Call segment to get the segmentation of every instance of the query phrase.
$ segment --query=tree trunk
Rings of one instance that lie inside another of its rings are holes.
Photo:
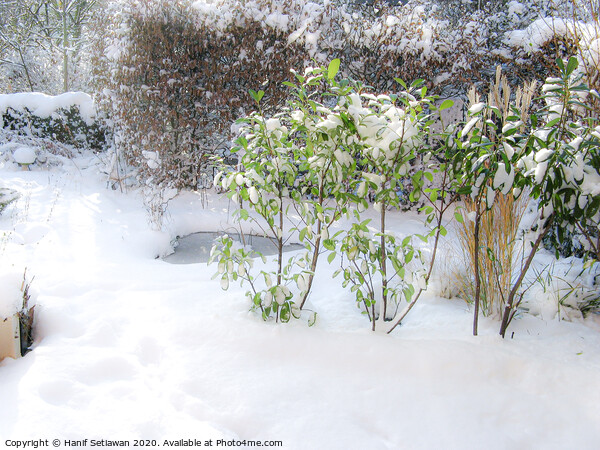
[[[63,91],[67,93],[69,89],[68,76],[68,46],[69,42],[68,37],[67,9],[67,2],[63,0],[62,5],[62,17],[63,47]]]

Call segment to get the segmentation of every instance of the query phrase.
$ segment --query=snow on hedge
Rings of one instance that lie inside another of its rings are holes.
[[[524,29],[511,31],[505,34],[505,43],[511,47],[517,48],[521,48],[527,52],[539,52],[543,46],[556,37],[578,41],[582,56],[589,62],[597,66],[600,62],[600,31],[598,24],[575,21],[571,18],[566,19],[549,17],[543,17],[537,19]]]
[[[10,109],[20,112],[24,112],[28,111],[34,115],[43,118],[47,118],[57,114],[60,109],[68,110],[73,106],[77,107],[81,117],[85,122],[89,126],[93,124],[96,113],[94,102],[89,94],[82,92],[68,92],[55,96],[51,96],[43,93],[36,92],[32,93],[0,94],[0,114],[4,115]],[[1,120],[0,125],[5,125]]]

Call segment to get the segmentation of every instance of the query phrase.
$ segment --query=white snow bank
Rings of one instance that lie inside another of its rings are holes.
[[[600,407],[600,332],[588,322],[547,321],[527,314],[517,317],[509,330],[513,339],[500,340],[497,321],[482,317],[479,338],[470,337],[472,315],[465,303],[436,298],[428,291],[397,330],[390,337],[371,333],[351,294],[341,288],[341,280],[331,278],[337,264],[320,263],[310,303],[320,316],[312,329],[303,320],[285,325],[264,322],[249,311],[243,288],[232,284],[229,291],[220,290],[218,280],[210,280],[216,269],[202,264],[172,265],[153,258],[169,242],[165,233],[150,232],[142,200],[134,195],[107,190],[95,156],[77,156],[77,164],[50,168],[48,172],[22,172],[0,167],[2,182],[28,197],[28,212],[16,225],[8,215],[0,216],[0,233],[10,231],[23,237],[24,245],[10,240],[0,257],[15,267],[28,267],[39,293],[33,351],[23,358],[0,362],[0,435],[5,439],[132,439],[156,439],[162,448],[165,441],[189,438],[216,439],[281,440],[284,449],[475,448],[564,448],[593,449],[598,448]],[[235,231],[231,223],[233,206],[224,195],[183,193],[170,202],[168,224],[173,234],[205,230]],[[399,235],[423,229],[421,215],[389,211],[389,227]],[[17,271],[12,282],[19,288],[23,275]],[[267,270],[277,267],[268,261]]]
[[[23,278],[22,273],[6,270],[8,271],[3,270],[0,274],[0,320],[10,317],[20,310],[22,306],[23,297],[21,289]]]
[[[96,114],[94,102],[89,94],[82,92],[69,92],[55,96],[51,96],[43,93],[36,92],[32,93],[27,93],[5,94],[0,95],[0,114],[4,114],[10,108],[20,112],[30,111],[34,115],[43,118],[49,117],[56,113],[59,109],[70,109],[72,105],[78,107],[82,119],[90,126],[93,122]]]
[[[12,240],[14,243],[22,245],[35,244],[42,240],[50,230],[50,228],[47,224],[41,223],[31,223],[24,222],[15,224],[14,228],[14,232],[12,236]]]
[[[581,22],[570,19],[554,18],[551,17],[547,18],[540,18],[531,23],[528,27],[523,30],[515,30],[506,33],[504,43],[512,47],[519,47],[528,52],[537,52],[549,41],[555,36],[569,38],[579,41],[579,45],[582,53],[585,57],[589,53],[592,60],[599,52],[597,40],[600,31],[595,24]]]

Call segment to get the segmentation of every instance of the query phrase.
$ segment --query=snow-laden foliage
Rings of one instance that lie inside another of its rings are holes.
[[[252,220],[277,246],[277,272],[260,271],[260,284],[263,280],[267,287],[261,290],[256,276],[252,274],[253,265],[251,253],[241,249],[233,251],[231,238],[222,239],[221,246],[213,249],[211,260],[218,261],[222,287],[227,290],[230,279],[249,283],[251,290],[247,292],[254,308],[260,309],[265,319],[272,315],[278,320],[289,321],[292,316],[299,317],[311,290],[319,256],[326,250],[335,250],[335,242],[330,235],[330,231],[337,221],[348,213],[347,206],[351,192],[351,184],[356,172],[356,161],[352,153],[357,144],[347,113],[343,108],[354,88],[336,83],[335,78],[341,61],[335,60],[326,68],[308,68],[302,73],[295,73],[296,83],[287,83],[294,98],[289,108],[267,119],[259,106],[265,92],[251,92],[260,110],[242,121],[245,125],[236,150],[241,153],[241,170],[218,175],[214,182],[223,187],[235,201],[246,202],[249,206],[238,211],[240,220]],[[283,247],[291,232],[295,232],[307,251],[284,261]],[[314,311],[308,320],[314,324],[315,316]]]
[[[480,255],[479,226],[485,211],[492,209],[501,195],[528,196],[537,202],[538,213],[522,265],[511,281],[512,267],[498,266],[499,271],[508,270],[509,291],[502,291],[502,336],[514,316],[523,297],[521,285],[543,238],[555,224],[584,234],[596,260],[600,201],[598,151],[600,144],[598,120],[586,104],[599,95],[582,84],[576,58],[558,62],[560,77],[548,78],[542,89],[545,107],[530,112],[532,92],[519,91],[515,101],[505,89],[471,105],[468,119],[456,135],[449,129],[434,137],[429,128],[436,98],[429,97],[419,81],[409,86],[398,80],[403,89],[397,95],[376,95],[349,81],[335,82],[340,60],[334,60],[328,68],[308,69],[297,76],[297,84],[289,83],[297,99],[287,109],[268,119],[259,107],[264,92],[251,92],[260,110],[243,121],[248,125],[239,140],[242,161],[239,170],[219,175],[215,181],[240,205],[239,218],[254,221],[278,245],[278,271],[252,276],[252,254],[244,249],[234,250],[231,239],[225,239],[213,250],[212,261],[218,261],[222,287],[227,290],[230,280],[250,283],[249,298],[265,319],[272,315],[284,321],[300,314],[309,293],[321,248],[329,252],[328,261],[340,260],[344,288],[348,286],[375,329],[378,322],[391,332],[407,314],[428,285],[440,236],[445,235],[444,214],[460,195],[470,195],[475,208],[472,218],[475,223],[475,312],[474,331],[476,335],[480,288],[480,258],[491,258],[502,264],[491,247]],[[431,227],[428,235],[399,237],[387,231],[386,210],[399,206],[398,190],[417,156],[426,159],[425,170],[412,171],[412,201],[421,195],[427,200],[423,210]],[[283,261],[283,246],[295,231],[308,252]],[[427,265],[414,242],[415,237],[434,240],[432,257]],[[330,234],[335,222],[352,211],[355,222],[345,230]],[[372,204],[378,214],[378,223],[371,224],[360,216]],[[451,106],[450,100],[439,105],[440,111]],[[455,215],[460,222],[466,220],[458,210]],[[433,179],[437,171],[438,184],[428,185]],[[314,95],[324,91],[324,98]],[[399,308],[405,299],[407,307]]]
[[[44,145],[45,141],[61,144],[76,148],[89,148],[95,150],[103,150],[106,145],[108,131],[105,121],[96,114],[95,104],[90,96],[82,92],[70,92],[55,96],[51,96],[40,93],[25,93],[0,95],[0,130],[2,130],[2,140],[8,143],[47,147],[52,154],[51,146]]]
[[[522,298],[520,287],[532,261],[545,236],[555,227],[581,233],[594,259],[598,260],[599,253],[597,243],[600,202],[599,180],[600,162],[598,155],[600,148],[599,119],[590,106],[597,100],[599,94],[582,83],[583,73],[579,71],[577,58],[571,58],[568,62],[558,59],[559,76],[548,78],[542,88],[544,107],[532,113],[527,124],[523,122],[523,112],[511,103],[509,113],[505,115],[497,105],[483,102],[473,105],[469,110],[470,119],[461,131],[459,146],[463,151],[457,154],[455,163],[462,173],[474,202],[480,205],[481,211],[492,208],[497,194],[528,195],[537,202],[538,213],[528,254],[506,297],[501,330],[503,336]],[[475,221],[481,215],[477,211]],[[562,239],[562,230],[557,237]]]
[[[429,203],[424,209],[431,228],[428,235],[418,237],[425,241],[434,236],[434,250],[429,266],[425,264],[417,247],[413,243],[415,236],[397,236],[389,230],[386,221],[387,209],[400,206],[399,190],[412,168],[411,164],[420,155],[431,157],[431,149],[427,143],[430,111],[435,103],[420,82],[408,86],[398,79],[403,90],[397,95],[374,95],[359,84],[334,80],[341,61],[333,60],[327,68],[308,68],[302,73],[295,73],[297,83],[286,83],[292,90],[294,99],[284,111],[268,119],[259,107],[264,92],[251,92],[260,109],[242,121],[246,124],[238,141],[242,164],[238,170],[219,174],[215,180],[241,208],[238,212],[239,219],[253,221],[277,246],[277,271],[254,274],[253,253],[242,248],[235,249],[231,238],[225,238],[212,250],[211,261],[218,263],[222,289],[228,289],[231,280],[249,284],[248,296],[254,308],[261,310],[264,319],[273,316],[278,320],[287,321],[293,316],[299,317],[309,295],[320,255],[328,251],[328,262],[339,261],[341,267],[334,275],[344,274],[342,285],[354,293],[357,306],[368,317],[374,330],[378,320],[387,332],[396,327],[427,287],[440,235],[445,234],[442,221],[449,204],[449,166],[442,164],[434,168],[444,175],[440,188],[425,187],[426,181],[434,180],[431,171],[418,171],[412,175],[413,198],[422,194]],[[293,233],[305,247],[307,252],[284,259],[283,246]],[[360,217],[370,206],[369,197],[373,197],[379,218],[375,225]],[[347,229],[336,231],[336,221],[351,216],[356,222]],[[443,154],[448,146],[436,140],[436,152]],[[409,302],[407,308],[399,309],[404,300]],[[446,102],[439,109],[448,108],[452,102]]]
[[[0,185],[0,215],[6,208],[6,207],[12,203],[19,198],[19,193],[14,190]]]
[[[535,37],[536,50],[521,54],[530,34],[509,34],[515,30],[525,30],[536,18],[557,15],[570,18],[573,12],[566,3],[536,0],[530,8],[516,1],[471,3],[445,2],[443,6],[429,0],[416,0],[394,6],[384,2],[362,4],[313,0],[193,1],[148,0],[143,2],[127,1],[107,5],[107,13],[101,26],[106,32],[93,43],[95,53],[94,70],[102,105],[116,118],[118,154],[134,167],[139,181],[151,180],[173,187],[196,187],[213,154],[226,152],[229,147],[229,124],[253,109],[253,101],[248,94],[249,89],[265,91],[261,104],[267,116],[283,105],[288,93],[280,84],[289,79],[289,71],[340,58],[342,75],[361,81],[381,93],[396,89],[395,76],[407,80],[426,79],[431,93],[464,93],[468,84],[486,81],[497,64],[504,64],[513,84],[526,78],[545,76],[543,60],[570,52],[582,39],[569,35]],[[143,152],[156,152],[157,158],[148,161]]]
[[[110,88],[103,91],[105,98],[104,103],[114,115],[118,138],[117,145],[125,160],[136,168],[138,180],[164,184],[178,188],[187,187],[196,188],[203,173],[211,163],[211,156],[228,147],[227,137],[231,123],[250,109],[252,100],[247,93],[248,89],[258,89],[262,83],[268,81],[273,87],[266,86],[265,107],[283,103],[281,82],[287,79],[291,66],[302,64],[297,55],[301,54],[275,32],[265,33],[259,21],[249,21],[230,23],[226,30],[202,22],[197,12],[184,1],[176,2],[157,1],[131,6],[122,16],[113,41],[104,50],[103,68],[99,72]],[[263,45],[264,52],[256,53]]]

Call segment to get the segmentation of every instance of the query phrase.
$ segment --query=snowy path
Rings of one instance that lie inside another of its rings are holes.
[[[239,287],[223,292],[211,278],[214,269],[201,265],[171,265],[152,257],[169,239],[149,231],[140,199],[107,190],[93,167],[88,169],[25,173],[1,168],[3,180],[29,194],[29,211],[0,217],[0,230],[18,229],[19,233],[1,254],[3,266],[28,267],[38,294],[36,349],[21,360],[0,362],[0,436],[17,439],[158,439],[221,439],[281,440],[285,449],[466,449],[597,448],[600,437],[600,332],[578,323],[545,322],[529,316],[515,324],[515,339],[503,341],[496,336],[497,323],[484,321],[480,338],[469,337],[471,316],[462,303],[426,297],[394,336],[371,334],[349,298],[327,279],[333,269],[324,264],[313,300],[321,319],[313,329],[300,322],[285,326],[263,323],[248,311]],[[184,197],[171,208],[173,227],[201,229],[221,214],[216,205],[213,212],[190,208],[191,197]]]

